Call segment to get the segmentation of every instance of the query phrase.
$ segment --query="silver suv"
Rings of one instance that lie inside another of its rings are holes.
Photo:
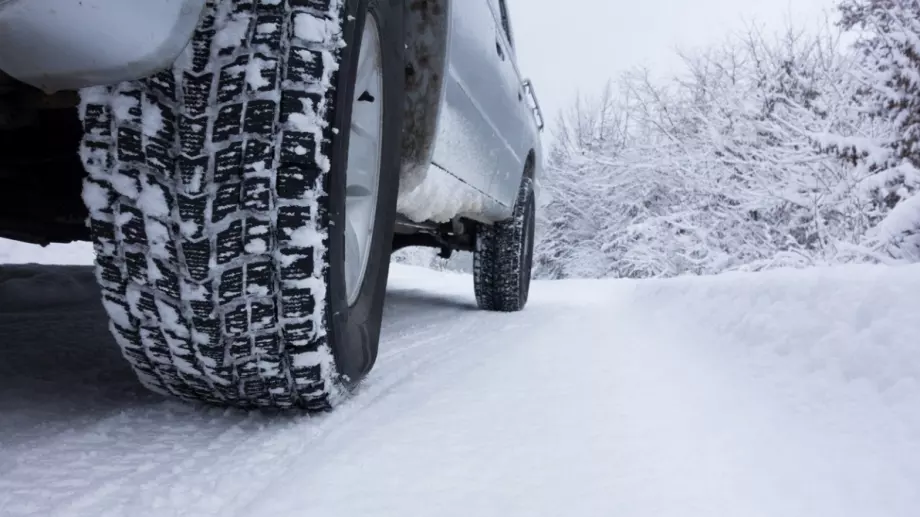
[[[520,311],[527,302],[533,251],[535,186],[540,177],[542,116],[531,86],[520,74],[505,0],[0,0],[0,236],[39,243],[91,240],[95,245],[98,281],[114,337],[143,384],[155,391],[185,399],[230,406],[329,409],[369,372],[376,358],[391,251],[408,246],[473,251],[475,295],[483,310]]]

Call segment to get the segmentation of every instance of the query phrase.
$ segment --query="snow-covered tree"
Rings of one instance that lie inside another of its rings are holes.
[[[668,82],[655,82],[641,70],[622,77],[616,97],[604,96],[587,118],[582,103],[570,112],[552,155],[549,188],[554,194],[550,209],[553,231],[546,232],[539,273],[549,276],[565,276],[579,270],[581,275],[635,277],[717,273],[724,270],[806,265],[874,257],[866,237],[873,224],[871,200],[863,190],[870,173],[844,156],[836,142],[868,148],[888,131],[890,124],[866,116],[860,104],[862,84],[856,79],[863,60],[840,45],[839,32],[829,29],[819,34],[792,30],[770,39],[755,30],[701,54],[685,57],[687,72]],[[598,138],[596,128],[616,127],[615,138]],[[599,118],[616,124],[598,124]]]
[[[603,202],[607,189],[605,179],[611,176],[603,163],[609,156],[615,156],[624,145],[625,121],[620,118],[622,111],[617,109],[609,84],[601,97],[593,100],[578,98],[568,112],[560,116],[557,125],[556,144],[551,151],[547,164],[549,181],[544,185],[549,203],[540,214],[535,272],[539,276],[548,278],[604,276],[603,268],[611,259],[604,254],[603,229],[612,219],[608,209]]]
[[[835,143],[837,148],[848,152],[856,166],[864,169],[868,176],[861,187],[872,200],[871,223],[873,227],[869,235],[882,251],[897,260],[920,261],[920,196],[916,195],[920,187],[920,0],[846,0],[839,6],[842,14],[841,24],[846,30],[860,30],[860,38],[856,44],[865,63],[861,78],[867,114],[893,124],[893,130],[879,146],[861,146],[845,140]]]

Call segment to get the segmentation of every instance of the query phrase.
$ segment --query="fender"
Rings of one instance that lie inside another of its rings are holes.
[[[171,65],[187,45],[197,25],[206,0],[0,0],[0,71],[49,93],[143,78]]]

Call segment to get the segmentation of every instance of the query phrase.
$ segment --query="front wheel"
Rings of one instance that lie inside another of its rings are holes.
[[[192,42],[173,68],[146,79],[81,91],[81,112],[85,133],[81,154],[89,176],[84,189],[97,256],[97,273],[114,336],[144,385],[160,393],[227,406],[326,409],[369,372],[376,357],[395,217],[404,90],[401,0],[256,1],[210,0]]]
[[[482,225],[478,228],[474,253],[474,275],[475,293],[478,305],[483,310],[506,312],[522,311],[528,302],[533,260],[535,221],[535,197],[532,179],[525,177],[521,185],[512,218],[492,225]]]

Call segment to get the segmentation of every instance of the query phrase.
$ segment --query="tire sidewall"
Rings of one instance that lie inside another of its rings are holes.
[[[522,308],[527,303],[529,296],[530,286],[532,278],[536,218],[535,194],[532,179],[526,178],[525,194],[523,211],[522,246],[522,261],[520,273],[521,277],[519,280],[520,296]]]
[[[344,35],[347,46],[343,49],[335,92],[334,136],[331,152],[331,169],[326,187],[329,194],[329,266],[326,271],[327,293],[327,332],[342,381],[346,386],[354,384],[371,370],[377,353],[395,220],[400,168],[404,83],[402,40],[402,2],[398,0],[354,0],[346,3]],[[345,259],[345,229],[346,176],[354,86],[364,24],[367,16],[373,16],[377,22],[381,46],[383,83],[383,117],[381,163],[376,212],[366,271],[357,299],[350,307],[347,302],[344,271]]]

